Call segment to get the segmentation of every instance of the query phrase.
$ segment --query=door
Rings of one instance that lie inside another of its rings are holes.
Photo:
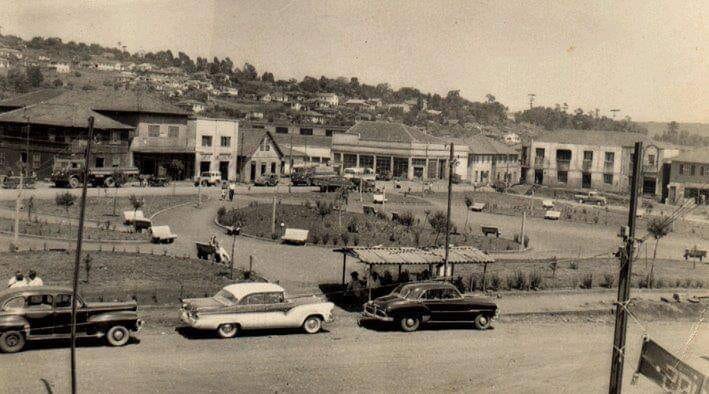
[[[51,335],[53,331],[52,327],[54,323],[53,318],[53,296],[50,294],[37,294],[24,298],[24,314],[30,325],[30,336],[36,336]]]
[[[431,321],[469,321],[471,320],[469,311],[463,298],[456,290],[445,288],[443,289],[434,289],[428,290],[424,296],[425,300],[424,302],[431,312]]]
[[[534,176],[535,176],[534,180],[534,184],[541,185],[543,184],[543,170],[539,169],[535,169]]]
[[[221,161],[219,165],[219,170],[221,174],[221,180],[228,180],[229,178],[229,162],[227,161]]]
[[[71,331],[71,294],[57,294],[55,298],[54,331],[54,335],[69,336]],[[81,300],[77,300],[76,317],[77,328],[76,330],[77,334],[85,333],[86,327],[85,323],[87,318],[87,313]]]
[[[212,164],[208,161],[201,161],[200,164],[200,174],[204,172],[209,172],[210,170],[210,164]]]
[[[239,318],[242,327],[247,328],[259,329],[292,327],[299,326],[303,322],[290,321],[287,317],[287,312],[293,307],[292,303],[286,301],[283,292],[266,292],[262,293],[253,293],[246,296],[239,302],[239,307],[242,311]]]
[[[256,178],[256,165],[253,161],[251,164],[250,173],[250,181],[253,182]]]
[[[582,174],[582,188],[587,188],[585,189],[591,188],[591,173],[585,172],[583,173]]]

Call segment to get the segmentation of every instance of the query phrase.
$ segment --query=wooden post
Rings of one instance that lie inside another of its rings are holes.
[[[230,274],[231,280],[234,280],[234,274],[235,248],[236,234],[236,230],[233,230],[232,233],[233,238],[232,243],[230,263]]]
[[[523,216],[522,220],[521,229],[520,244],[519,249],[520,251],[524,250],[524,244],[525,230],[526,212],[527,211],[523,212]]]
[[[367,285],[368,289],[368,301],[371,301],[372,299],[372,289],[371,285],[372,277],[372,266],[373,265],[369,264],[368,271]]]
[[[253,255],[250,255],[249,258],[249,273],[251,276],[251,274],[253,267]]]
[[[488,263],[484,263],[483,273],[482,282],[482,291],[485,292],[486,290],[486,275],[487,267]]]
[[[346,258],[347,256],[345,252],[343,252],[342,278],[342,285],[345,285],[346,277]]]
[[[444,260],[444,276],[448,275],[448,263],[449,255],[451,219],[452,185],[452,179],[454,167],[454,144],[450,143],[450,149],[448,175],[448,185],[447,208],[446,231],[445,237]]]

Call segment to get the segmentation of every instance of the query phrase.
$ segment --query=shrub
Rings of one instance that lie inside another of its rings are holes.
[[[591,289],[593,285],[593,274],[591,273],[587,273],[589,274],[584,275],[583,280],[582,278],[581,288],[587,289]]]
[[[347,231],[351,233],[358,233],[359,226],[357,221],[355,217],[352,217],[349,222],[347,226]]]
[[[320,241],[320,236],[317,231],[312,231],[310,234],[312,243],[314,244],[318,244]]]
[[[536,270],[532,270],[529,274],[529,284],[530,288],[535,290],[543,288],[542,287],[542,276],[540,272],[535,269]]]
[[[515,270],[514,274],[513,275],[513,287],[510,287],[515,289],[522,290],[526,289],[529,287],[528,278],[519,270]]]
[[[322,244],[325,245],[329,242],[331,237],[330,232],[325,232],[322,236]]]
[[[222,206],[218,209],[217,214],[217,216],[220,221],[221,221],[221,219],[226,213],[227,212],[225,207],[223,206]]]
[[[519,244],[523,244],[525,248],[527,248],[529,244],[529,237],[528,235],[524,235],[524,239],[525,240],[521,241],[521,234],[515,234],[514,237],[514,242]]]
[[[656,282],[653,284],[655,288],[661,288],[665,287],[665,282],[664,278],[658,278],[654,281]]]
[[[76,201],[76,197],[72,194],[68,192],[64,192],[56,195],[55,200],[56,205],[64,208],[66,213],[68,219],[68,212],[70,207],[74,205]]]
[[[318,200],[316,203],[316,207],[318,215],[321,217],[321,221],[324,221],[324,218],[332,212],[333,206],[332,202],[330,202],[322,200]]]
[[[415,218],[412,212],[411,211],[407,211],[398,216],[398,223],[410,229],[414,224],[415,222]]]
[[[502,283],[501,279],[497,273],[493,273],[490,277],[489,285],[491,289],[496,291],[496,290],[500,289],[500,287]]]
[[[357,235],[356,234],[353,238],[353,242],[354,246],[358,246],[359,244],[359,239]]]
[[[386,213],[382,211],[377,211],[376,214],[377,218],[381,220],[386,220],[388,219]]]
[[[601,282],[601,286],[607,288],[612,288],[614,283],[614,275],[610,273],[606,273],[603,277],[603,281]]]
[[[277,233],[276,234],[275,232],[271,234],[272,241],[273,240],[279,239],[277,238],[279,237]]]
[[[572,261],[569,264],[569,268],[573,270],[577,270],[578,268],[578,266],[576,262]]]

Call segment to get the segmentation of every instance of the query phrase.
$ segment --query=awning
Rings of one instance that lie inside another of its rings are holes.
[[[363,264],[378,265],[420,265],[443,264],[445,261],[445,247],[424,248],[410,247],[347,247],[333,250],[359,259]],[[476,248],[471,246],[450,246],[449,251],[448,264],[485,264],[495,262],[493,258]]]

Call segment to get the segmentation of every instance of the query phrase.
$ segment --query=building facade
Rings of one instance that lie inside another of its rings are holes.
[[[709,148],[703,148],[683,153],[672,159],[669,164],[669,176],[667,202],[674,204],[681,204],[687,199],[692,199],[698,204],[705,204],[709,203]]]
[[[273,174],[279,176],[283,174],[285,156],[269,131],[261,130],[250,130],[242,129],[239,133],[238,160],[237,166],[238,170],[238,180],[242,182],[252,182],[260,177]]]
[[[504,182],[508,185],[517,184],[520,180],[521,169],[518,152],[512,148],[494,139],[480,135],[476,135],[468,138],[461,141],[461,143],[468,147],[468,162],[467,177],[471,184],[482,186],[486,185],[490,185],[496,182]]]
[[[362,121],[354,125],[346,132],[333,135],[332,151],[334,163],[342,168],[357,167],[372,168],[378,175],[410,180],[417,179],[444,179],[448,177],[448,165],[450,145],[445,140],[431,136],[417,129],[398,123]],[[464,145],[455,145],[454,156],[457,162],[454,171],[462,180],[468,180],[468,147]]]
[[[229,119],[207,118],[196,118],[188,121],[188,126],[189,134],[195,135],[195,162],[194,173],[197,174],[208,171],[219,171],[223,180],[233,181],[237,180],[237,161],[239,125],[237,121]]]

